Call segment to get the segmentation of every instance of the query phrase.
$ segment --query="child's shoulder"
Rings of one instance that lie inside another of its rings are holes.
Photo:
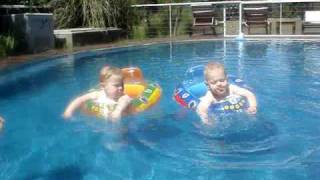
[[[102,96],[103,96],[103,92],[100,90],[93,90],[95,91],[91,91],[83,95],[85,97],[89,99],[96,99]]]

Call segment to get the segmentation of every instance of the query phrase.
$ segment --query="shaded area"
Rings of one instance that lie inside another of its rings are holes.
[[[49,84],[57,82],[60,79],[65,79],[65,75],[69,73],[66,67],[71,62],[72,69],[75,77],[77,77],[77,73],[81,73],[81,69],[79,67],[89,62],[83,61],[80,59],[90,58],[89,52],[87,57],[80,58],[76,60],[68,59],[69,62],[65,63],[60,61],[62,59],[50,59],[43,61],[39,63],[30,63],[26,64],[1,72],[0,91],[0,97],[6,98],[17,95],[21,93],[27,94],[41,91],[41,89],[47,87]]]
[[[84,175],[87,173],[80,167],[76,165],[68,165],[70,166],[61,167],[54,169],[51,170],[46,173],[34,173],[22,178],[22,179],[29,180],[41,179],[44,180],[57,180],[61,179],[76,180],[80,180],[84,179]]]

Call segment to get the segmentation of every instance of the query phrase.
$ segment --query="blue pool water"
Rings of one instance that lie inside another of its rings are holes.
[[[5,127],[0,134],[0,179],[166,179],[317,179],[320,175],[320,98],[319,94],[320,84],[320,42],[312,41],[273,41],[212,41],[151,45],[110,50],[99,50],[64,56],[18,66],[0,72],[0,115],[6,119]],[[118,67],[137,66],[141,68],[146,79],[158,82],[163,89],[163,95],[159,103],[151,109],[141,114],[124,118],[121,123],[113,124],[78,113],[69,121],[64,120],[61,115],[70,100],[98,84],[98,70],[107,63]],[[184,72],[190,67],[205,63],[213,59],[223,62],[228,73],[244,80],[256,93],[259,105],[256,117],[241,114],[220,118],[216,128],[203,126],[194,112],[182,108],[172,100],[172,94],[176,85],[184,79]]]

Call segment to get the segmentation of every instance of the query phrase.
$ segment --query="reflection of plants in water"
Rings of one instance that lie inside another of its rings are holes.
[[[261,58],[265,56],[266,56],[267,52],[268,45],[267,44],[259,43],[248,43],[244,45],[244,51],[249,57],[254,58]]]

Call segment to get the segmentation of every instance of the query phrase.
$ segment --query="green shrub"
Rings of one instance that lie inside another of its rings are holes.
[[[176,35],[184,35],[192,33],[191,30],[192,32],[192,25],[193,19],[191,9],[183,9],[183,11],[182,11],[180,19],[181,19],[178,25]]]
[[[132,31],[133,29],[132,37],[129,38],[137,39],[141,40],[146,38],[146,29],[144,25],[134,25]]]
[[[160,8],[135,8],[134,10],[133,23],[135,24],[130,36],[129,37],[134,39],[149,38],[166,37],[170,35],[169,28],[169,9],[165,7]],[[172,27],[172,35],[177,36],[190,34],[192,29],[192,15],[191,8],[181,7],[173,7],[172,10],[172,17],[171,21]]]
[[[100,28],[109,27],[117,27],[125,29],[129,29],[131,25],[130,19],[131,15],[131,1],[125,0],[55,0],[50,3],[54,10],[55,26],[58,28],[66,28],[89,27],[102,27]]]
[[[0,35],[0,57],[4,57],[13,52],[14,52],[15,48],[17,45],[15,38],[11,35]]]

